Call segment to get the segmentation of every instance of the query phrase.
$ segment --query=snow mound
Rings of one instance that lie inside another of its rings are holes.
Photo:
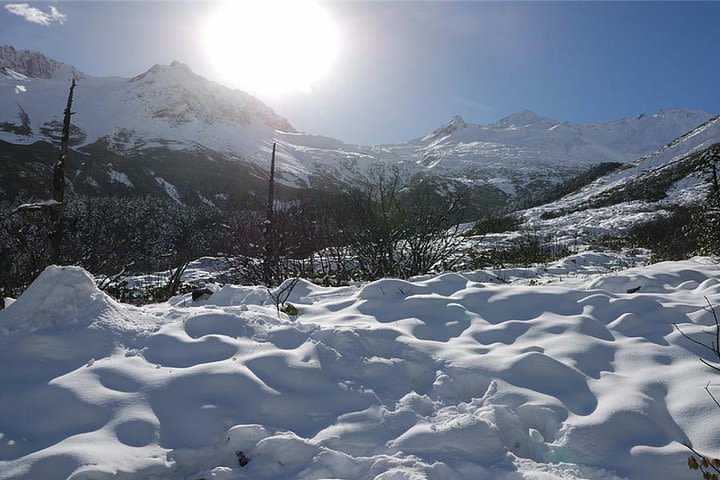
[[[25,335],[38,331],[44,331],[50,329],[61,329],[65,332],[75,331],[88,326],[98,330],[109,330],[117,334],[138,332],[157,325],[157,320],[148,318],[138,312],[135,307],[119,304],[113,299],[98,289],[92,276],[80,267],[52,265],[46,268],[17,300],[10,303],[5,310],[0,311],[0,335]]]
[[[224,285],[220,290],[214,293],[205,304],[220,306],[259,305],[263,305],[269,296],[267,291],[264,287],[248,286]]]
[[[697,449],[718,457],[720,415],[703,388],[713,374],[697,360],[712,357],[673,328],[674,322],[688,335],[701,340],[713,319],[706,304],[720,305],[720,268],[708,259],[698,258],[611,273],[605,271],[551,286],[503,285],[477,274],[449,274],[406,281],[386,279],[360,286],[322,288],[300,280],[287,297],[301,312],[293,317],[277,311],[269,291],[261,287],[224,286],[202,303],[181,296],[169,303],[137,308],[117,304],[96,289],[89,275],[75,267],[50,267],[18,301],[0,313],[0,386],[0,479],[256,479],[577,480],[671,478],[687,477],[687,452],[680,442],[691,441]],[[586,273],[597,253],[587,253],[549,267]],[[637,294],[626,291],[641,284]]]
[[[46,268],[23,294],[4,311],[0,317],[0,333],[19,332],[28,333],[36,330],[53,327],[64,327],[89,324],[108,311],[119,310],[116,302],[98,290],[91,275],[81,268],[72,266],[60,267],[52,265]]]
[[[700,290],[713,289],[720,291],[720,280],[712,276],[708,277],[706,274],[691,267],[682,268],[690,262],[703,262],[703,259],[694,259],[687,262],[664,262],[645,267],[629,269],[617,274],[605,276],[591,280],[588,284],[587,289],[599,289],[615,293],[627,293],[637,289],[636,293],[670,293],[676,290]]]

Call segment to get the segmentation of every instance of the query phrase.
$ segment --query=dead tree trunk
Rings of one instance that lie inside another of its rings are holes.
[[[63,233],[63,217],[65,186],[65,169],[69,140],[73,97],[76,82],[73,78],[69,91],[66,108],[65,107],[59,157],[54,165],[53,188],[53,198],[54,202],[50,209],[51,227],[50,237],[48,244],[48,256],[51,263],[56,264],[60,263],[61,244]]]
[[[713,185],[713,192],[717,198],[720,192],[720,186],[718,182],[717,167],[717,160],[716,160],[712,163]]]
[[[263,263],[263,281],[267,286],[271,285],[272,281],[274,257],[275,254],[274,249],[274,178],[275,160],[276,144],[273,142],[270,171],[268,197],[266,213],[266,218],[264,226],[264,237],[265,243]]]
[[[172,274],[168,282],[166,296],[167,296],[166,300],[169,300],[172,296],[176,295],[179,288],[181,284],[182,276],[186,270],[190,262],[186,260],[182,265],[178,266]]]

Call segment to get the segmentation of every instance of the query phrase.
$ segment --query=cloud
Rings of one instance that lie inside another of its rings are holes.
[[[33,7],[26,3],[5,4],[5,9],[11,13],[22,17],[29,22],[47,26],[53,23],[58,23],[62,24],[66,18],[66,15],[62,14],[55,6],[49,6],[49,14],[37,8]]]

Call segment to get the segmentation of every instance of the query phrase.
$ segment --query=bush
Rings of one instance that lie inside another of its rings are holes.
[[[718,196],[711,195],[706,206],[693,214],[691,219],[690,232],[694,237],[697,245],[697,252],[702,255],[720,255],[720,201]]]
[[[152,197],[135,198],[72,196],[66,199],[64,216],[65,233],[61,250],[61,263],[81,266],[96,275],[112,276],[123,270],[128,274],[169,270],[191,259],[224,251],[231,253],[247,251],[255,230],[252,223],[258,220],[244,213],[224,212],[207,206],[190,206]],[[17,297],[48,264],[45,250],[49,227],[48,216],[42,212],[26,214],[14,213],[11,204],[0,205],[0,286],[5,288],[6,295]]]
[[[470,252],[469,266],[476,269],[489,267],[498,268],[504,268],[509,265],[520,265],[526,267],[536,264],[545,264],[568,256],[572,253],[566,245],[556,242],[553,237],[527,232],[512,240],[508,247]]]
[[[693,208],[675,206],[670,208],[668,215],[661,216],[634,226],[629,229],[623,237],[605,237],[593,242],[594,245],[618,250],[624,247],[631,248],[643,248],[653,251],[649,262],[654,263],[662,261],[675,261],[689,258],[695,254],[698,248],[697,240],[692,229]]]
[[[443,194],[438,192],[433,184],[422,180],[411,183],[404,182],[396,169],[388,171],[379,166],[371,176],[364,179],[363,185],[350,193],[347,203],[350,207],[345,211],[347,239],[350,254],[356,262],[358,279],[371,280],[388,276],[403,278],[428,273],[436,266],[447,263],[454,255],[461,241],[458,226],[462,220],[467,204],[467,198],[463,191]]]
[[[480,219],[475,224],[466,234],[469,235],[484,235],[490,233],[500,233],[518,230],[521,224],[521,220],[515,216],[511,215],[503,215],[499,216],[493,216]]]

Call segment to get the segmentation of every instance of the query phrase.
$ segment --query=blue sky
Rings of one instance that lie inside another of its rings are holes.
[[[336,137],[349,142],[372,144],[403,141],[426,134],[458,113],[470,122],[485,123],[526,108],[561,121],[583,122],[618,118],[675,106],[720,113],[720,63],[717,56],[720,49],[720,3],[588,3],[562,3],[359,2],[322,4],[342,34],[342,47],[330,73],[309,91],[270,95],[252,91],[300,130]],[[3,8],[0,12],[0,44],[39,50],[51,57],[70,63],[88,74],[134,76],[156,64],[179,60],[210,79],[218,79],[201,38],[205,18],[216,5],[205,2],[61,2],[28,2],[48,13],[51,5],[64,17],[63,23],[35,24]]]

